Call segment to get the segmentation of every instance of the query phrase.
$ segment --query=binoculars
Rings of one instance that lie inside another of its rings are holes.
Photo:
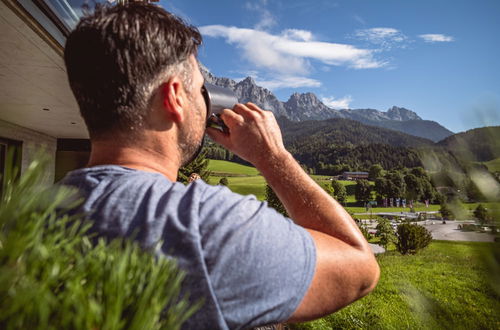
[[[238,100],[235,94],[232,90],[218,86],[205,82],[203,86],[202,91],[207,108],[207,127],[213,127],[227,133],[228,132],[228,128],[220,118],[220,114],[223,109],[232,109],[237,102],[238,104]]]

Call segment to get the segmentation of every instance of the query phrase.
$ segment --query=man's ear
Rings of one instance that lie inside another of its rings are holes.
[[[179,122],[183,121],[184,117],[184,110],[187,102],[187,98],[182,81],[179,77],[173,76],[166,82],[162,86],[163,108],[167,117],[175,122]]]

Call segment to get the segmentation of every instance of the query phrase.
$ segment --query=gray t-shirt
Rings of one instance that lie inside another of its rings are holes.
[[[94,230],[104,237],[133,236],[145,248],[153,248],[159,240],[163,242],[158,253],[175,258],[181,268],[187,272],[184,288],[194,302],[203,297],[204,303],[201,309],[184,325],[184,329],[235,329],[246,328],[287,320],[296,309],[306,293],[314,274],[316,258],[314,242],[308,232],[252,196],[243,196],[233,193],[224,186],[209,186],[200,179],[188,185],[170,181],[160,174],[135,170],[118,166],[107,165],[77,170],[69,173],[60,183],[78,188],[85,200],[79,211],[85,211],[94,222]]]

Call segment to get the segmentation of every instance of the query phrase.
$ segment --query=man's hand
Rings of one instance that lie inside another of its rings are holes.
[[[229,129],[229,133],[225,133],[213,128],[207,128],[207,133],[212,139],[240,157],[248,161],[258,168],[266,166],[287,152],[283,144],[282,137],[280,129],[272,112],[263,110],[253,103],[236,104],[233,110],[225,109],[221,114],[221,118]]]

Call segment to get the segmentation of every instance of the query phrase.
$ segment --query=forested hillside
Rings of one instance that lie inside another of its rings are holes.
[[[412,148],[419,147],[433,147],[433,142],[429,140],[386,129],[364,125],[356,121],[345,119],[332,119],[320,121],[311,121],[295,122],[282,117],[278,121],[282,130],[285,145],[298,161],[304,165],[313,173],[331,175],[339,174],[343,171],[356,170],[367,170],[372,165],[378,163],[385,169],[391,169],[401,167],[413,167],[422,166],[419,156]],[[242,163],[247,163],[225,149],[208,142],[205,149],[209,158],[234,161]]]
[[[403,167],[409,168],[422,166],[422,163],[417,153],[413,149],[402,147],[394,147],[389,145],[379,144],[373,144],[353,146],[342,146],[342,145],[314,143],[310,144],[303,143],[298,145],[287,146],[287,148],[299,162],[311,169],[314,174],[336,175],[346,171],[366,171],[374,164],[379,164],[385,169],[391,169]]]
[[[393,146],[411,147],[426,146],[430,146],[435,144],[430,140],[383,128],[365,125],[357,121],[339,118],[317,121],[316,120],[297,122],[281,117],[277,120],[283,132],[284,143],[288,145],[303,144],[315,144],[320,143],[335,144],[341,146],[357,145],[382,144]]]
[[[377,121],[359,120],[364,124],[381,127],[403,132],[415,136],[424,137],[431,140],[435,142],[439,141],[449,136],[453,133],[438,123],[434,121],[426,120],[415,120],[399,121],[393,120],[381,121]]]
[[[346,171],[367,171],[374,164],[379,164],[386,170],[402,168],[424,167],[433,172],[452,171],[455,175],[456,181],[473,167],[487,168],[482,165],[473,163],[477,161],[489,161],[500,157],[500,127],[488,127],[457,134],[447,138],[437,144],[429,140],[384,128],[366,125],[354,120],[338,118],[318,121],[314,120],[298,122],[292,121],[284,117],[279,117],[278,122],[281,128],[285,145],[298,161],[306,167],[311,173],[329,175],[336,175]],[[206,149],[208,158],[247,163],[228,151],[212,143],[208,143]],[[450,178],[444,181],[454,181]]]
[[[493,126],[489,127],[477,128],[453,135],[437,143],[437,145],[442,147],[452,152],[457,158],[473,161],[486,162],[500,157],[500,126]]]

